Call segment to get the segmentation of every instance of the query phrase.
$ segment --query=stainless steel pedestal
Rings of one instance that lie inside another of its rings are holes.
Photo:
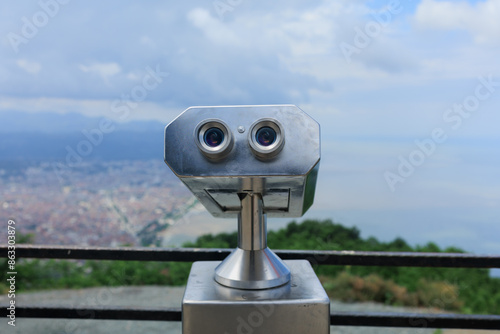
[[[183,300],[182,308],[183,320],[183,334],[285,334],[307,333],[312,334],[324,334],[329,333],[330,323],[330,303],[327,295],[308,261],[302,260],[290,260],[285,262],[291,273],[291,279],[288,283],[276,288],[260,290],[245,290],[226,287],[214,281],[214,270],[220,262],[195,262],[192,267]]]

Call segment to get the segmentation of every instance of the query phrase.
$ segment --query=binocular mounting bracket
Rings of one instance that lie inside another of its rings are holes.
[[[267,218],[264,212],[262,194],[253,192],[244,192],[238,194],[241,204],[241,209],[238,214],[238,247],[223,261],[215,268],[215,280],[220,284],[232,288],[252,290],[267,289],[277,287],[285,284],[290,281],[290,270],[278,256],[267,247]]]

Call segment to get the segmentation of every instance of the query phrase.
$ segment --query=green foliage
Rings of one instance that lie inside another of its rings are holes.
[[[500,314],[500,279],[490,277],[487,269],[350,266],[320,266],[315,263],[315,259],[309,259],[331,297],[346,301],[374,301],[392,305],[425,306],[470,313],[479,313]],[[17,263],[18,277],[17,287],[19,291],[64,288],[79,288],[95,286],[145,285],[182,285],[186,283],[191,263],[175,262],[171,263],[128,261],[73,261],[51,260],[19,260]],[[278,231],[268,231],[268,245],[274,249],[349,250],[372,251],[427,252],[465,252],[459,248],[451,247],[442,250],[435,244],[430,242],[422,246],[411,247],[401,237],[389,242],[382,242],[373,237],[362,239],[359,230],[354,227],[346,227],[328,220],[321,221],[307,220],[302,223],[292,222],[285,228]],[[214,235],[203,235],[194,242],[185,244],[184,247],[211,248],[236,248],[237,232]],[[2,260],[0,267],[7,264]],[[0,290],[6,287],[0,285]]]
[[[16,236],[16,243],[19,244],[32,244],[34,243],[35,235],[32,233],[23,234],[21,233],[17,233]],[[8,263],[7,259],[3,258],[0,258],[0,272],[4,275],[11,270],[8,269]],[[6,277],[0,281],[0,294],[4,295],[5,294],[10,290],[5,282],[4,284]],[[0,277],[4,278],[3,277],[1,273]],[[18,261],[17,258],[16,261]]]
[[[17,266],[18,273],[23,273],[17,276],[17,287],[18,291],[49,289],[70,288],[81,288],[95,286],[145,285],[171,285],[175,284],[172,279],[167,264],[158,262],[122,261],[78,261],[56,260],[36,260],[30,260],[20,261]]]
[[[343,272],[333,278],[324,276],[320,277],[324,287],[330,297],[334,299],[338,299],[347,302],[361,302],[372,301],[392,305],[416,307],[425,306],[454,311],[460,311],[463,306],[463,302],[459,300],[458,287],[447,282],[442,281],[438,282],[434,282],[423,279],[419,279],[418,289],[414,292],[410,292],[406,287],[396,284],[393,280],[381,278],[378,274],[371,274],[365,277],[356,276],[346,272]]]
[[[209,234],[200,236],[194,243],[189,242],[184,244],[183,247],[204,248],[237,248],[237,232],[232,233],[222,233],[215,235]]]
[[[365,266],[318,266],[313,259],[309,259],[318,275],[322,277],[325,284],[330,284],[326,290],[336,293],[331,296],[344,300],[373,300],[384,303],[399,305],[436,307],[441,309],[458,310],[465,312],[500,314],[500,279],[490,277],[488,269],[450,268],[389,267]],[[292,222],[286,227],[277,231],[268,231],[268,245],[274,249],[347,250],[370,251],[417,252],[445,252],[464,253],[462,249],[451,247],[441,250],[433,241],[421,246],[411,247],[403,238],[397,238],[389,242],[382,242],[373,237],[362,239],[359,230],[355,227],[346,227],[328,220],[321,221],[307,220],[302,223]],[[201,237],[194,243],[185,245],[191,247],[216,248],[232,248],[236,247],[237,233],[216,235],[206,235]],[[364,288],[358,289],[360,283]]]
[[[347,302],[362,301],[360,302],[371,301],[392,305],[411,306],[419,306],[418,300],[416,294],[407,292],[407,289],[396,284],[391,280],[385,280],[375,274],[371,274],[363,278],[358,276],[353,275],[346,272],[342,272],[334,278],[326,277],[320,277],[323,285],[329,296],[334,299],[338,299]]]

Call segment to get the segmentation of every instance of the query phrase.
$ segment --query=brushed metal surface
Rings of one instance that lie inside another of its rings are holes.
[[[187,109],[165,127],[165,151],[164,160],[176,175],[181,179],[213,216],[220,217],[237,217],[239,209],[237,201],[230,194],[245,192],[260,192],[264,200],[264,212],[271,217],[301,217],[313,202],[320,156],[320,128],[318,123],[297,107],[292,105],[270,105],[268,106],[236,106],[192,107]],[[254,124],[259,124],[260,119],[266,122],[274,120],[279,124],[284,137],[282,146],[271,159],[263,159],[256,155],[251,146],[251,139],[248,133]],[[204,121],[214,122],[220,120],[231,134],[231,149],[215,159],[207,158],[207,152],[202,151],[199,144],[200,136],[196,131]]]
[[[240,248],[236,248],[220,265],[215,268],[215,280],[219,283],[230,288],[247,289],[267,289],[277,287],[289,282],[290,278],[290,271],[283,261],[268,248],[257,250],[244,250]]]
[[[290,270],[267,246],[267,215],[278,217],[301,217],[313,203],[320,157],[320,125],[297,107],[292,105],[266,105],[262,106],[237,106],[191,107],[186,110],[165,127],[165,162],[206,208],[215,217],[238,217],[238,247],[215,270],[215,278],[219,283],[228,287],[242,289],[267,289],[286,284],[290,278]]]
[[[266,214],[263,213],[263,200],[260,193],[246,193],[238,195],[241,205],[241,209],[238,216],[238,246],[215,270],[215,280],[219,283],[228,287],[243,289],[267,289],[276,287],[284,284],[288,282],[290,278],[290,271],[279,257],[276,256],[267,246],[267,221]]]
[[[284,261],[291,271],[291,278],[290,282],[277,288],[262,290],[245,290],[224,287],[216,282],[213,277],[214,269],[220,262],[195,262],[192,267],[182,304],[183,314],[183,334],[222,334],[226,333],[281,334],[296,334],[300,333],[323,334],[329,333],[330,323],[330,306],[329,299],[308,261],[301,260]]]

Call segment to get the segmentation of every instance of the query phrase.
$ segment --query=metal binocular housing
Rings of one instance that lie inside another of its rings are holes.
[[[268,106],[191,107],[184,111],[165,128],[165,162],[207,209],[214,217],[237,217],[241,207],[239,195],[243,193],[258,193],[262,195],[264,212],[270,217],[300,217],[306,212],[313,202],[320,157],[320,133],[319,124],[297,107],[292,105]],[[274,132],[276,137],[271,144],[269,138]]]
[[[214,217],[238,217],[238,248],[216,268],[215,280],[224,286],[247,289],[264,289],[286,284],[290,278],[289,271],[279,258],[267,248],[266,233],[266,217],[301,217],[313,203],[320,156],[320,128],[318,123],[295,105],[267,105],[263,106],[221,106],[188,108],[165,127],[165,162]]]

